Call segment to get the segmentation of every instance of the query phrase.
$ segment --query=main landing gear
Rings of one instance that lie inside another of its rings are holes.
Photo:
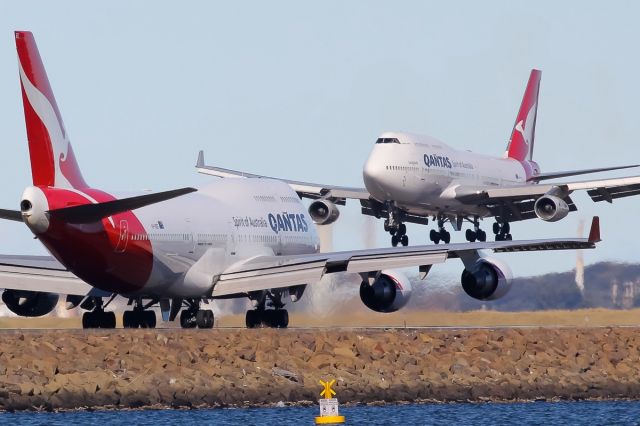
[[[493,225],[493,231],[495,235],[495,241],[512,241],[512,236],[510,233],[510,223],[506,222],[495,222]]]
[[[271,291],[267,292],[258,292],[248,295],[256,309],[246,311],[246,328],[252,328],[262,327],[273,328],[287,328],[289,321],[288,311],[284,307],[281,293]],[[274,309],[267,309],[267,304],[272,308]]]
[[[450,233],[444,229],[444,225],[445,221],[442,217],[438,217],[437,222],[438,230],[431,229],[430,234],[430,240],[435,244],[439,244],[440,240],[441,241],[446,244],[449,244],[451,237]]]
[[[157,303],[157,300],[153,300],[144,305],[143,304],[141,299],[130,299],[129,304],[134,304],[134,308],[135,309],[123,312],[123,328],[156,328],[156,313],[152,310],[147,309]]]
[[[389,218],[384,221],[384,228],[385,232],[389,232],[391,235],[391,243],[394,248],[399,244],[403,246],[407,246],[409,241],[408,237],[406,234],[406,225],[402,223],[400,210],[391,202],[388,205]]]
[[[200,300],[193,299],[186,301],[188,306],[187,308],[182,310],[180,314],[180,324],[182,328],[193,328],[197,327],[201,329],[209,329],[213,328],[214,322],[214,315],[212,310],[206,309],[207,310],[200,309]]]
[[[92,311],[83,313],[82,320],[82,325],[84,329],[95,328],[114,329],[116,325],[116,320],[115,313],[111,311],[106,311],[103,309],[107,306],[103,304],[102,298],[98,297],[88,301],[95,306]]]
[[[467,229],[465,236],[467,241],[472,242],[478,241],[485,242],[486,240],[486,232],[480,229],[479,224],[479,218],[475,216],[473,220],[474,230]]]

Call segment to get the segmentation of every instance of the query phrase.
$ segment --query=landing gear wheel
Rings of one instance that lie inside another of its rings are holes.
[[[138,314],[141,328],[155,328],[156,326],[156,315],[154,311],[141,311],[139,312],[135,312]]]
[[[504,235],[500,234],[496,234],[495,239],[495,241],[503,241],[504,239]]]
[[[82,319],[82,324],[84,329],[91,328],[98,328],[111,329],[115,328],[116,323],[115,314],[114,312],[106,312],[102,310],[96,310],[84,313]]]
[[[483,242],[485,242],[487,237],[486,232],[480,229],[476,232],[477,236],[477,240]]]
[[[82,321],[83,329],[94,328],[96,328],[95,321],[95,317],[93,313],[94,312],[85,312],[82,317]]]
[[[199,310],[196,315],[196,323],[198,328],[205,329],[209,329],[213,328],[214,320],[214,316],[212,310]]]
[[[123,328],[137,328],[138,326],[137,318],[134,311],[125,311],[123,314]]]
[[[256,310],[248,310],[246,313],[246,319],[245,323],[247,328],[254,328],[258,327],[261,323],[261,318],[260,311]]]
[[[101,328],[110,329],[115,329],[116,325],[116,317],[114,312],[105,312],[103,311],[101,316],[102,318],[101,324]]]
[[[465,235],[467,241],[470,242],[475,242],[477,237],[479,240],[479,233],[477,233],[470,229],[467,229]]]
[[[182,328],[195,328],[197,324],[196,321],[196,313],[190,310],[183,310],[180,315],[180,324]]]
[[[406,225],[407,224],[401,223],[399,226],[398,231],[397,233],[401,235],[406,235],[406,230],[407,232]]]
[[[438,244],[440,241],[440,235],[437,231],[432,229],[430,232],[430,239],[434,244]]]
[[[496,222],[494,223],[493,224],[493,233],[497,235],[498,234],[500,233],[500,223]]]
[[[387,218],[384,222],[384,231],[386,232],[390,232],[389,224],[389,220]]]
[[[407,235],[403,235],[400,239],[400,244],[401,242],[402,246],[408,246],[408,244],[409,240]]]
[[[512,239],[512,235],[510,234],[506,234],[504,237],[505,240],[507,241],[511,241]]]
[[[398,245],[399,241],[399,237],[397,235],[393,235],[391,239],[391,243],[393,247],[396,247]]]
[[[445,231],[441,231],[440,234],[442,240],[445,244],[449,244],[451,236],[449,232]]]
[[[508,222],[504,222],[502,226],[502,233],[505,234],[509,234],[510,232],[510,224]]]
[[[279,309],[274,311],[274,314],[272,327],[277,328],[287,328],[288,326],[289,320],[288,311],[284,309]]]

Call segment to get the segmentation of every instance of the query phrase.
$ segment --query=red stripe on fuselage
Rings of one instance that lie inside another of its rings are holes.
[[[57,259],[76,275],[91,285],[106,291],[128,294],[139,292],[148,281],[153,263],[153,254],[151,242],[147,240],[131,240],[128,235],[125,247],[120,240],[121,232],[125,231],[124,222],[128,234],[146,234],[143,225],[132,212],[125,212],[112,216],[114,227],[106,217],[100,222],[88,224],[72,224],[52,219],[46,233],[37,235],[41,241]],[[85,196],[72,191],[60,188],[41,188],[47,198],[50,210],[92,203]],[[116,198],[102,191],[94,189],[85,189],[84,193],[99,202],[111,201]]]

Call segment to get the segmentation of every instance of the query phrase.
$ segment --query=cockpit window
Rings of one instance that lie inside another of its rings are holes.
[[[399,144],[400,143],[398,139],[396,138],[379,138],[376,140],[376,144],[387,143],[395,143]]]

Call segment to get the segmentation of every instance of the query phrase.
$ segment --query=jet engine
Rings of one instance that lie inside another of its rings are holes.
[[[565,201],[557,196],[546,194],[537,199],[534,205],[534,211],[539,218],[545,221],[553,222],[561,220],[569,214],[569,207]]]
[[[461,283],[464,290],[469,296],[479,300],[494,300],[503,297],[510,289],[513,276],[511,271],[507,264],[497,259],[479,258],[471,270],[465,268],[461,277]]]
[[[5,290],[2,294],[2,300],[12,312],[20,316],[33,317],[46,315],[54,309],[57,303],[59,298],[58,294],[40,292],[17,290]]]
[[[394,312],[400,309],[406,305],[410,299],[412,288],[408,279],[401,273],[397,271],[381,271],[371,285],[368,280],[364,280],[361,284],[360,289],[360,296],[363,303],[370,309],[377,312],[386,313]]]
[[[332,202],[328,200],[324,199],[320,199],[311,203],[309,207],[308,212],[315,224],[322,225],[326,225],[330,224],[334,222],[338,219],[340,212],[336,205]]]

